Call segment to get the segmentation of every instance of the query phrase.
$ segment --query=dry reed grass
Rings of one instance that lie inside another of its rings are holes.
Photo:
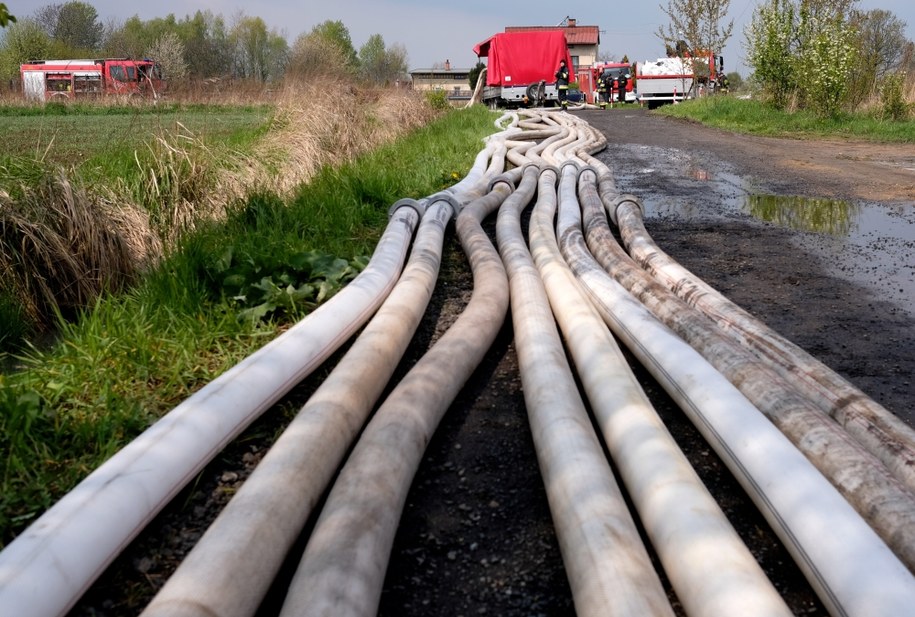
[[[23,198],[0,192],[0,280],[19,300],[36,326],[49,325],[57,311],[68,312],[88,305],[104,290],[119,288],[168,251],[182,234],[194,229],[203,220],[221,219],[232,205],[254,190],[268,190],[284,195],[309,179],[324,165],[338,165],[427,123],[440,112],[431,109],[422,97],[409,91],[350,86],[330,94],[323,84],[298,81],[270,91],[235,92],[230,101],[222,90],[219,104],[247,104],[274,101],[276,118],[270,131],[252,153],[213,154],[201,140],[182,127],[176,133],[154,136],[147,144],[151,157],[135,158],[144,175],[141,187],[128,187],[117,181],[110,187],[77,188],[62,169],[37,188],[23,187]],[[144,208],[131,201],[129,195],[139,195]]]
[[[150,156],[143,159],[145,163],[135,154],[135,160],[142,173],[142,179],[137,191],[120,180],[116,181],[113,189],[105,192],[111,201],[123,201],[125,196],[139,193],[152,223],[151,232],[155,232],[164,247],[172,246],[182,234],[192,230],[202,221],[222,217],[225,212],[228,196],[214,190],[221,162],[202,140],[194,135],[182,123],[177,123],[177,132],[165,132],[156,136],[146,144]],[[130,208],[132,204],[124,203],[125,207]]]
[[[323,82],[287,81],[277,99],[275,129],[264,140],[253,157],[240,166],[249,172],[243,179],[244,184],[263,187],[283,195],[312,177],[323,166],[339,165],[426,124],[439,113],[432,109],[421,95],[407,90],[347,85],[328,91]]]
[[[0,277],[21,303],[24,313],[37,325],[48,325],[57,313],[68,314],[86,306],[104,291],[120,288],[132,280],[155,247],[150,245],[146,216],[139,210],[97,200],[68,180],[62,171],[45,178],[37,187],[23,187],[21,196],[14,201],[6,192],[0,192]]]

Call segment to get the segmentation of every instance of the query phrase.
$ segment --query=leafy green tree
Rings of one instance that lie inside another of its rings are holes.
[[[470,90],[475,90],[481,72],[486,66],[485,64],[478,60],[477,64],[469,70],[468,74],[468,78]]]
[[[745,29],[747,62],[753,70],[753,78],[762,90],[764,97],[781,110],[786,107],[792,94],[796,89],[794,50],[795,32],[795,7],[792,0],[769,0],[768,3],[758,6],[750,22]]]
[[[99,19],[96,9],[91,5],[83,2],[71,1],[60,6],[53,34],[55,39],[74,49],[90,51],[95,51],[101,46],[104,28]]]
[[[185,59],[190,75],[206,78],[230,74],[231,68],[231,46],[229,42],[225,22],[221,16],[217,16],[209,11],[198,11],[193,15],[178,23],[178,33],[184,44],[185,50]]]
[[[855,30],[848,22],[845,12],[855,0],[771,0],[766,4],[758,6],[745,31],[747,60],[754,71],[753,77],[769,100],[778,107],[785,108],[792,99],[822,115],[833,115],[837,113],[847,93],[855,55],[854,36]]]
[[[889,11],[876,9],[865,12],[855,11],[851,14],[850,22],[857,32],[855,37],[856,59],[851,75],[849,89],[849,97],[852,104],[856,105],[877,92],[879,83],[887,76],[901,70],[908,42],[905,33],[906,23]]]
[[[16,23],[16,18],[8,12],[7,6],[3,3],[0,3],[0,27],[6,27],[10,23]]]
[[[129,57],[134,58],[141,57],[143,53],[154,41],[148,33],[145,22],[135,15],[126,20],[122,25],[111,24],[107,30],[102,48],[103,54],[110,57]]]
[[[20,64],[32,60],[46,58],[51,47],[51,39],[34,19],[24,19],[11,24],[7,27],[0,45],[0,76],[4,79],[18,79]]]
[[[731,91],[737,91],[742,89],[744,85],[744,81],[742,76],[737,71],[726,73],[729,83],[729,87]]]
[[[358,57],[352,42],[350,34],[348,30],[342,21],[334,21],[328,20],[315,26],[311,31],[311,35],[323,39],[337,48],[339,55],[337,63],[348,70],[356,70],[358,66]]]
[[[802,78],[798,80],[799,90],[806,105],[822,116],[832,116],[838,113],[849,85],[851,71],[855,57],[854,40],[855,31],[841,14],[820,14],[815,16],[807,15],[802,10],[800,26],[802,44],[798,51],[798,66],[803,72]]]
[[[232,30],[231,37],[234,43],[236,75],[242,77],[266,81],[271,78],[278,78],[282,73],[288,51],[285,39],[276,33],[268,30],[265,22],[260,17],[241,17]]]
[[[340,51],[337,44],[323,37],[316,36],[312,33],[299,35],[294,42],[290,51],[289,58],[286,69],[286,76],[307,80],[328,78],[334,75],[339,64],[340,58]]]
[[[399,79],[407,73],[406,55],[406,49],[401,45],[396,44],[387,49],[381,34],[373,34],[360,49],[358,54],[360,75],[368,81],[379,84],[388,84]]]
[[[854,12],[850,22],[857,32],[856,42],[859,61],[872,67],[876,78],[880,79],[898,69],[903,59],[908,41],[905,34],[907,24],[890,11],[876,9],[865,12]]]

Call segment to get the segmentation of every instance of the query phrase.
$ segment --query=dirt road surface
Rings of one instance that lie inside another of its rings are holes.
[[[910,146],[890,146],[838,141],[804,141],[740,136],[631,109],[575,112],[606,134],[611,145],[598,156],[613,169],[621,191],[639,196],[646,205],[646,228],[662,249],[713,286],[842,375],[910,424],[915,424],[915,293],[915,149]],[[443,420],[413,484],[392,553],[378,615],[390,617],[499,615],[504,617],[573,615],[574,610],[528,428],[509,321],[486,359]],[[283,423],[283,413],[269,414],[203,472],[195,486],[185,491],[114,564],[71,615],[136,615],[255,465]],[[636,364],[635,369],[656,408],[710,490],[796,615],[820,616],[827,613],[773,532],[711,449],[656,383]],[[433,303],[401,369],[406,370],[457,316],[470,294],[472,282],[457,240],[451,236]],[[816,230],[789,225],[811,204],[835,223]],[[261,615],[276,614],[290,569],[262,607]],[[297,389],[290,407],[302,404],[318,378]],[[668,591],[676,611],[683,612],[672,589]],[[781,199],[791,207],[784,215]]]

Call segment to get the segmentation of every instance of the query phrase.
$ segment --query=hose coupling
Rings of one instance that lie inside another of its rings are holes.
[[[576,178],[579,172],[579,163],[573,160],[567,160],[561,164],[560,169],[560,174],[564,174],[567,167],[572,166],[576,173]]]
[[[397,210],[403,207],[409,207],[415,210],[421,219],[425,213],[425,206],[420,201],[409,198],[403,198],[394,203],[389,209],[388,214],[389,218],[393,217]]]
[[[500,183],[504,183],[508,185],[511,192],[516,188],[516,181],[514,178],[518,174],[503,173],[494,177],[489,183],[487,189],[487,193],[491,192],[496,184]]]
[[[598,170],[594,167],[590,165],[586,165],[581,167],[578,174],[579,181],[583,173],[588,172],[594,173],[595,178],[595,182],[599,177]]]
[[[614,225],[618,226],[617,211],[620,206],[625,203],[630,203],[636,206],[639,210],[640,214],[644,216],[644,206],[639,198],[630,194],[620,194],[607,206],[608,214]]]
[[[451,206],[453,213],[452,218],[456,220],[464,205],[453,195],[445,191],[441,191],[432,195],[427,198],[427,207],[430,206],[436,202],[443,201],[447,203]]]

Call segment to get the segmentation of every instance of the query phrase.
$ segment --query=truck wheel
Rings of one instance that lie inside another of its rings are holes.
[[[532,102],[538,102],[538,94],[539,84],[530,84],[526,90],[526,95],[528,100]]]

